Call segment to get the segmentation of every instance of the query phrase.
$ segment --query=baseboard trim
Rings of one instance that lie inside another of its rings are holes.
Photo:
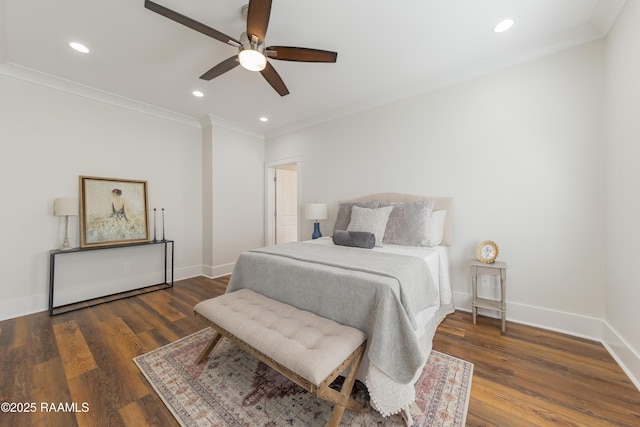
[[[48,310],[49,296],[48,292],[13,299],[6,301],[0,301],[0,321],[36,313]],[[196,265],[192,266],[184,267],[174,269],[174,282],[192,277],[201,276],[203,267],[202,265]],[[171,273],[169,269],[166,276],[169,282],[171,278]],[[144,284],[139,286],[145,286]],[[131,289],[136,289],[132,287]]]
[[[522,304],[507,302],[507,321],[541,328],[597,341],[603,345],[636,387],[640,391],[640,357],[626,341],[619,335],[615,329],[604,320]],[[0,321],[48,310],[48,294],[39,294],[0,302]],[[232,273],[235,263],[229,263],[224,265],[212,266],[198,265],[174,269],[174,281],[202,275],[209,278],[221,277]],[[470,312],[472,299],[471,295],[458,292],[454,292],[455,309]],[[498,317],[497,313],[489,310],[480,310],[480,314],[492,317]]]
[[[511,302],[507,301],[507,321],[523,324],[600,342],[607,350],[636,387],[640,391],[640,357],[624,339],[609,325],[601,319]],[[454,292],[454,298],[456,309],[467,312],[471,312],[472,296],[464,293]],[[499,313],[489,310],[479,310],[479,314],[495,318],[499,317]]]
[[[39,312],[48,310],[48,294],[41,293],[43,294],[32,295],[0,302],[0,320],[5,320],[14,318]]]
[[[616,361],[634,384],[640,392],[640,356],[617,332],[617,331],[606,322],[604,322],[603,335],[602,343]]]
[[[195,265],[193,266],[177,268],[174,271],[174,281],[181,280],[202,275],[202,265]]]
[[[235,261],[234,263],[223,264],[223,265],[212,266],[202,265],[202,274],[206,277],[211,279],[231,274],[235,265]]]

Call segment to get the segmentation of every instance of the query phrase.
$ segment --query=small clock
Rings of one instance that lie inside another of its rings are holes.
[[[487,240],[479,244],[477,248],[476,254],[479,261],[489,264],[495,262],[499,252],[498,246],[495,242]]]

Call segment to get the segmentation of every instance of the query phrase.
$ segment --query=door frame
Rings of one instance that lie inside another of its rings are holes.
[[[301,177],[301,157],[293,157],[267,162],[265,162],[265,216],[264,220],[265,238],[265,245],[269,246],[275,244],[275,226],[272,220],[275,209],[275,187],[273,184],[275,176],[275,170],[282,166],[295,165],[297,174],[297,211],[298,215],[297,228],[297,240],[300,240],[301,224],[301,209],[300,207],[302,182]]]

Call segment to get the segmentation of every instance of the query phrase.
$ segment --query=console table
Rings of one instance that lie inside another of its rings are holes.
[[[49,315],[52,316],[89,307],[108,302],[162,289],[173,287],[174,281],[174,240],[160,240],[158,241],[141,242],[129,244],[82,248],[75,248],[67,250],[62,250],[58,249],[50,251],[50,272],[49,295]],[[58,306],[54,306],[55,278],[55,265],[56,257],[64,255],[70,255],[88,251],[105,250],[111,250],[120,248],[140,246],[146,246],[148,245],[164,245],[164,282],[157,284],[144,286],[139,288],[79,301]],[[167,273],[168,255],[169,243],[171,246],[171,272],[170,283],[168,280]]]

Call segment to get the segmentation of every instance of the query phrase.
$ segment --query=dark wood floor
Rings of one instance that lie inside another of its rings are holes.
[[[28,413],[0,412],[0,426],[177,426],[176,421],[133,363],[132,358],[202,329],[206,324],[192,315],[192,308],[198,301],[222,294],[228,279],[195,278],[176,282],[176,287],[53,317],[44,312],[0,322],[0,402],[14,402],[13,409],[36,409]],[[441,324],[434,340],[434,349],[473,362],[475,366],[467,422],[468,426],[532,426],[536,425],[593,426],[607,425],[640,426],[640,393],[599,343],[511,323],[507,323],[507,334],[500,335],[498,320],[482,317],[473,326],[470,313],[455,312]]]

